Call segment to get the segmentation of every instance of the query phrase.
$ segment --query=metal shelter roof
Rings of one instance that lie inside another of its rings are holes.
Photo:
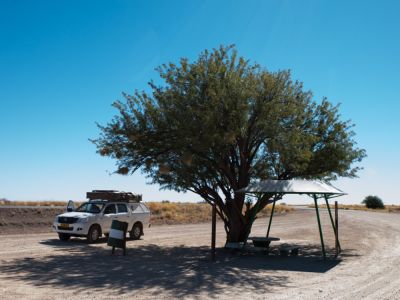
[[[294,194],[301,194],[314,195],[319,194],[328,196],[336,196],[345,195],[346,193],[327,183],[322,181],[316,180],[308,180],[295,179],[291,180],[266,180],[248,185],[247,187],[239,190],[236,192],[249,193],[271,193]]]

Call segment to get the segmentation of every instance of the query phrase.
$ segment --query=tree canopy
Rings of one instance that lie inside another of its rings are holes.
[[[199,195],[207,202],[216,204],[218,213],[224,222],[229,241],[242,241],[250,229],[255,216],[274,195],[264,195],[259,197],[254,205],[245,205],[245,195],[234,192],[245,187],[251,182],[267,179],[285,179],[298,178],[331,180],[340,177],[355,177],[360,167],[356,165],[365,155],[365,151],[358,148],[354,138],[353,123],[341,120],[338,106],[334,106],[326,99],[314,101],[312,92],[304,90],[301,82],[292,80],[289,71],[272,72],[238,55],[234,46],[222,47],[202,52],[194,63],[183,57],[178,64],[171,63],[160,66],[157,70],[164,84],[149,83],[151,92],[135,91],[132,95],[124,94],[125,101],[117,101],[113,104],[118,110],[118,114],[106,126],[100,126],[101,134],[94,142],[100,154],[117,159],[117,173],[128,174],[140,170],[163,188],[179,191],[191,191]]]

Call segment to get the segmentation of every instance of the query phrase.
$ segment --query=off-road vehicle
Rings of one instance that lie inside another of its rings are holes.
[[[89,200],[75,209],[73,201],[69,201],[66,212],[57,216],[54,221],[53,230],[58,233],[60,241],[68,241],[71,236],[86,237],[89,243],[94,243],[103,235],[108,236],[112,221],[114,219],[128,223],[128,231],[130,239],[139,239],[144,233],[144,228],[150,227],[150,211],[144,203],[141,204],[142,196],[136,194],[111,190],[94,190],[86,195]]]

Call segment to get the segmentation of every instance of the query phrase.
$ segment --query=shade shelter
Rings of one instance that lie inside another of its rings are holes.
[[[267,180],[251,184],[245,188],[237,191],[238,193],[255,194],[271,193],[277,195],[269,202],[273,204],[268,227],[267,234],[268,239],[270,230],[276,202],[281,199],[286,194],[292,194],[307,195],[313,198],[317,217],[322,250],[323,257],[326,258],[325,247],[318,206],[318,199],[324,198],[328,210],[331,222],[335,235],[337,243],[340,250],[340,245],[338,239],[338,233],[333,218],[328,199],[340,196],[347,194],[326,182],[315,180],[302,180],[296,179],[294,180]]]

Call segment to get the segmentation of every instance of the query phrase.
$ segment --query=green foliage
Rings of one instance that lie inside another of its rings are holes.
[[[302,82],[292,81],[289,71],[271,72],[238,56],[235,47],[223,47],[203,52],[194,63],[183,57],[178,64],[165,64],[157,69],[164,84],[159,86],[150,81],[151,93],[135,91],[133,95],[123,94],[126,100],[113,103],[119,112],[107,126],[100,126],[101,134],[94,142],[100,154],[116,159],[118,168],[117,173],[128,174],[140,170],[163,188],[179,191],[191,191],[202,196],[205,201],[217,204],[219,216],[224,220],[227,231],[233,234],[232,223],[239,223],[241,232],[248,230],[257,212],[263,209],[272,195],[265,195],[259,198],[257,203],[242,214],[245,196],[234,191],[247,186],[250,182],[267,179],[315,178],[329,180],[340,176],[354,177],[359,169],[354,163],[361,161],[366,152],[356,147],[352,125],[349,121],[341,121],[337,106],[333,106],[325,98],[319,103],[312,100],[312,92],[303,90]]]
[[[368,195],[362,202],[363,205],[364,203],[367,208],[376,209],[381,209],[385,208],[383,201],[377,196]]]

